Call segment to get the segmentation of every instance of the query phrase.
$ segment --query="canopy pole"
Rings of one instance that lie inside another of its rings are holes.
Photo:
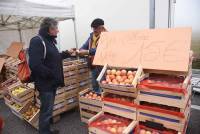
[[[76,49],[78,49],[78,43],[77,32],[77,28],[75,18],[73,18],[74,28],[75,40],[76,45]]]
[[[18,21],[18,30],[19,34],[20,42],[22,42],[22,34],[20,24]]]

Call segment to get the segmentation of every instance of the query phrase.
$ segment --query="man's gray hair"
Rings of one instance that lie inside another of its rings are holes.
[[[40,29],[47,28],[53,28],[57,27],[58,23],[58,21],[52,18],[47,17],[45,18],[44,18],[40,26]]]

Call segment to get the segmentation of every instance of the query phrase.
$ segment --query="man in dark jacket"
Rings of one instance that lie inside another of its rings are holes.
[[[39,120],[39,134],[53,134],[60,133],[57,131],[51,131],[50,128],[50,120],[52,116],[55,97],[57,88],[64,85],[64,79],[63,72],[62,59],[69,57],[72,51],[67,51],[60,53],[59,52],[56,46],[56,38],[59,31],[58,30],[58,26],[57,28],[58,23],[57,21],[51,18],[45,18],[41,24],[40,26],[39,35],[32,38],[30,42],[29,51],[29,60],[30,68],[32,72],[31,75],[35,84],[36,87],[39,92],[39,95],[41,103],[40,113]]]
[[[92,75],[92,86],[94,91],[98,93],[100,92],[99,86],[97,81],[96,80],[101,70],[101,67],[97,66],[93,66],[92,64],[96,51],[98,45],[98,41],[100,37],[101,32],[105,32],[107,30],[104,27],[104,21],[102,19],[98,18],[94,20],[93,20],[91,24],[91,27],[93,30],[92,34],[91,32],[89,38],[87,40],[82,46],[78,52],[79,55],[89,55],[88,57],[89,61],[88,61],[90,64]]]

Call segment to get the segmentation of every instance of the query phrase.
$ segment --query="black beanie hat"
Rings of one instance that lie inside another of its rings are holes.
[[[104,25],[104,20],[99,18],[96,18],[96,19],[92,21],[91,26],[93,28],[97,28],[99,26]]]

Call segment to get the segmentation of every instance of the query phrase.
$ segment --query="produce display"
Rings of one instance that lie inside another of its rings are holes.
[[[146,106],[154,108],[158,108],[172,111],[179,112],[180,112],[180,108],[176,107],[173,107],[165,105],[158,104],[146,102],[141,102],[139,103],[143,106]]]
[[[83,111],[94,115],[98,113],[97,112],[85,109],[80,109]]]
[[[90,99],[97,100],[101,101],[102,100],[101,95],[98,94],[94,92],[90,91],[90,92],[83,95],[84,98]]]
[[[161,133],[154,131],[150,131],[143,129],[141,129],[139,133],[140,134],[161,134]]]
[[[112,134],[122,134],[122,133],[127,127],[130,123],[130,120],[121,117],[108,114],[107,114],[100,116],[100,117],[90,124],[90,126],[95,127],[104,131],[108,132]]]
[[[21,87],[17,87],[19,88],[15,88],[12,92],[13,95],[16,96],[22,93],[28,89]]]
[[[104,98],[107,99],[107,98],[110,99],[117,101],[127,102],[132,103],[134,103],[134,100],[135,98],[124,96],[113,94],[109,93],[105,95]]]
[[[122,85],[132,85],[132,83],[135,77],[136,71],[126,70],[125,69],[119,70],[113,69],[111,70],[109,69],[106,71],[105,80],[102,80],[101,83],[103,84],[107,84]]]
[[[14,104],[13,102],[12,107],[18,111],[19,110],[23,107],[15,103]]]
[[[30,120],[38,111],[39,110],[36,106],[30,105],[28,109],[24,114],[23,112],[23,116],[26,120]]]
[[[141,124],[143,125],[139,125],[137,129],[136,128],[137,133],[135,134],[181,134],[181,133],[176,131],[164,128],[162,128],[162,129],[158,127],[157,129],[153,128],[145,127],[147,126],[142,123]]]
[[[166,75],[156,74],[151,74],[149,77],[140,82],[141,85],[146,85],[162,87],[175,88],[182,88],[183,83],[184,79],[184,77],[182,76],[177,77],[179,76]]]

